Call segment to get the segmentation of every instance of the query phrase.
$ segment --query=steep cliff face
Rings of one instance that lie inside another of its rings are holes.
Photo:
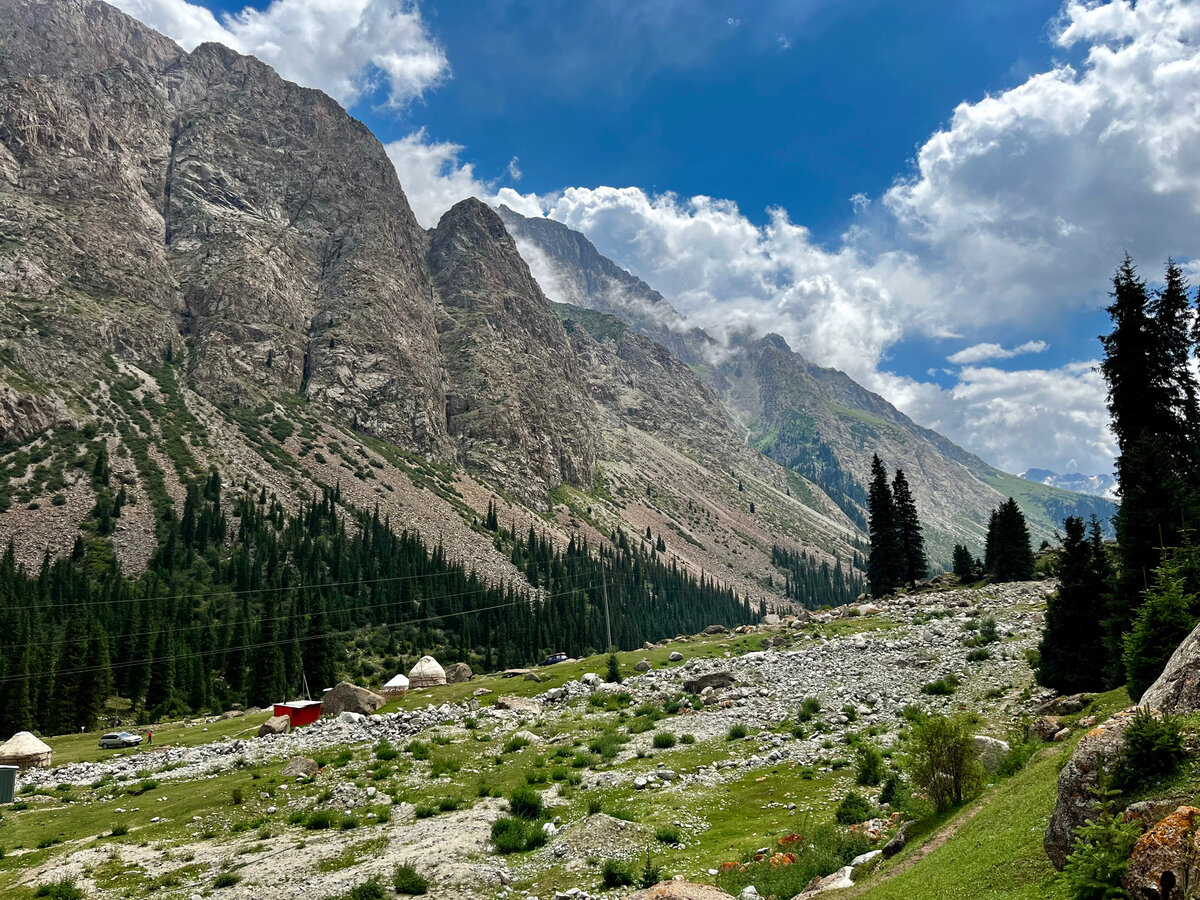
[[[446,396],[445,426],[459,441],[460,459],[470,467],[485,470],[526,496],[543,496],[549,488],[562,482],[590,488],[595,476],[597,437],[592,429],[596,413],[585,391],[562,323],[549,306],[496,213],[478,200],[465,200],[448,211],[430,235],[429,261],[443,313],[439,342],[450,384]]]
[[[722,347],[701,329],[690,328],[682,315],[656,290],[601,255],[585,236],[551,220],[525,217],[502,206],[499,211],[537,275],[553,286],[546,289],[564,302],[614,315],[635,330],[670,348],[715,391],[738,430],[756,449],[818,486],[858,528],[866,529],[866,486],[872,454],[878,453],[889,469],[903,468],[916,498],[936,560],[948,564],[954,542],[980,543],[989,512],[1007,496],[1014,495],[1026,513],[1036,538],[1051,537],[1064,516],[1096,513],[1106,522],[1114,510],[1108,502],[1021,481],[997,470],[943,436],[914,423],[883,398],[863,388],[842,372],[812,365],[775,334]]]

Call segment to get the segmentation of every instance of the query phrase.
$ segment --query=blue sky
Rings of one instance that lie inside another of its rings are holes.
[[[1200,117],[1190,99],[1200,93],[1200,9],[1188,0],[1082,0],[789,2],[446,0],[208,0],[114,0],[118,5],[189,47],[210,38],[264,58],[288,78],[327,90],[372,128],[387,148],[419,219],[428,226],[455,200],[472,194],[579,228],[604,252],[663,292],[689,318],[717,333],[729,327],[778,332],[809,359],[844,369],[924,423],[1006,469],[1111,471],[1113,446],[1106,424],[1103,383],[1094,370],[1108,278],[1127,248],[1152,279],[1169,253],[1193,271],[1200,212]],[[552,276],[530,262],[549,294]]]

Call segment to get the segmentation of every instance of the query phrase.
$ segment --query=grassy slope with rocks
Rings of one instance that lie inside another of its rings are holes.
[[[1036,643],[1046,582],[894,598],[879,613],[752,630],[748,634],[690,637],[619,657],[626,674],[644,657],[653,670],[592,691],[579,678],[605,669],[602,657],[550,667],[540,682],[491,676],[411,693],[360,725],[324,721],[289,735],[251,739],[266,713],[157,728],[154,747],[116,753],[95,749],[96,734],[53,738],[57,768],[24,776],[18,805],[4,810],[0,826],[0,893],[17,898],[33,896],[37,886],[66,875],[91,894],[118,887],[122,896],[184,896],[210,889],[229,897],[254,897],[285,883],[314,897],[337,896],[377,875],[389,884],[394,867],[407,861],[429,879],[436,897],[496,891],[498,869],[506,873],[508,896],[539,895],[575,887],[595,896],[617,896],[621,889],[604,889],[602,867],[611,858],[640,873],[648,855],[663,874],[712,881],[719,867],[829,821],[838,802],[853,788],[875,802],[879,787],[855,787],[855,743],[869,739],[894,765],[910,704],[935,713],[965,708],[981,715],[978,729],[1002,736],[1031,707],[1032,683],[1024,652]],[[1059,752],[1056,748],[983,796],[988,806],[942,848],[893,878],[879,870],[881,897],[908,884],[963,886],[979,875],[978,866],[943,864],[976,828],[1007,835],[1018,857],[1039,842]],[[542,846],[502,857],[491,849],[491,831],[518,787],[539,792],[555,832]],[[683,680],[714,671],[729,671],[737,681],[707,707],[680,694]],[[986,616],[996,617],[1001,641],[990,645],[990,660],[967,662],[977,625]],[[282,779],[283,762],[299,754],[325,764],[312,780]],[[923,695],[921,686],[951,674],[961,681],[951,696]],[[495,700],[508,695],[532,699],[531,712],[498,709]],[[806,718],[799,710],[806,696],[819,699],[821,710]],[[932,864],[939,878],[910,874]],[[1031,853],[1035,874],[1048,874]]]

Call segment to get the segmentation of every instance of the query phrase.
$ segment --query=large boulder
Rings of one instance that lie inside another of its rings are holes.
[[[288,733],[291,729],[291,720],[289,716],[273,716],[265,721],[259,728],[257,733],[259,737]]]
[[[1062,727],[1057,717],[1047,716],[1040,716],[1030,723],[1026,731],[1026,739],[1047,742],[1053,741],[1056,735],[1061,731]]]
[[[713,672],[683,682],[683,692],[690,694],[701,694],[707,687],[717,691],[734,685],[735,678],[730,672]]]
[[[983,735],[975,735],[973,739],[980,756],[980,760],[987,772],[995,774],[1011,749],[1010,745],[1005,741]]]
[[[321,703],[322,714],[335,717],[346,711],[367,715],[372,714],[385,704],[385,698],[367,689],[345,682],[341,682],[326,694]]]
[[[642,658],[639,662],[635,664],[635,670],[639,672],[649,672],[652,668],[652,662],[647,658]]]
[[[447,684],[446,673],[442,666],[431,656],[423,656],[408,674],[411,689],[415,689]]]
[[[1098,806],[1091,791],[1096,787],[1099,766],[1103,765],[1110,770],[1122,749],[1123,735],[1135,712],[1135,708],[1131,707],[1118,713],[1099,726],[1090,730],[1076,746],[1070,759],[1059,774],[1056,803],[1044,838],[1044,848],[1053,865],[1062,870],[1073,844],[1076,829],[1098,815]]]
[[[1144,693],[1139,701],[1139,705],[1169,713],[1182,715],[1200,710],[1200,624],[1181,642],[1168,661],[1161,675]]]
[[[1136,900],[1164,900],[1168,898],[1183,897],[1182,886],[1200,883],[1200,845],[1197,841],[1197,825],[1200,818],[1200,809],[1190,806],[1181,806],[1140,837],[1132,853],[1126,883],[1127,888]]]
[[[281,776],[287,778],[294,778],[301,777],[308,778],[314,776],[319,770],[319,765],[315,760],[303,757],[295,757],[288,762],[281,773]]]
[[[473,671],[467,663],[463,662],[452,664],[445,672],[446,683],[450,684],[468,682],[473,678]]]
[[[702,634],[707,635],[729,634],[729,629],[721,625],[714,624],[707,627],[703,630]]]
[[[529,698],[514,696],[505,696],[497,699],[495,703],[495,708],[501,710],[507,710],[530,713],[538,716],[542,711],[542,706],[539,701]]]

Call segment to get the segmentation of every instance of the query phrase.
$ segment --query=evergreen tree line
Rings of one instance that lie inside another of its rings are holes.
[[[792,551],[774,544],[772,548],[772,564],[786,572],[784,591],[786,597],[799,603],[807,609],[838,606],[853,602],[865,591],[865,581],[862,575],[852,567],[848,571],[843,568],[841,560],[836,558],[832,568],[827,560],[818,560],[804,551]]]
[[[870,549],[867,566],[867,578],[873,595],[877,597],[892,593],[903,585],[914,585],[929,574],[921,525],[915,503],[903,471],[898,468],[889,486],[887,470],[875,454],[872,461],[872,479],[868,493]]]
[[[1108,387],[1107,402],[1118,450],[1116,470],[1121,502],[1114,521],[1117,541],[1112,563],[1094,521],[1085,537],[1081,519],[1066,519],[1059,564],[1060,589],[1048,603],[1039,674],[1042,684],[1064,691],[1091,690],[1127,684],[1135,700],[1156,677],[1177,645],[1200,620],[1200,564],[1195,531],[1200,514],[1197,474],[1200,470],[1200,412],[1192,363],[1200,350],[1199,295],[1193,295],[1180,268],[1168,259],[1161,288],[1150,291],[1127,254],[1113,276],[1110,306],[1111,332],[1101,337],[1104,353],[1101,369]]]
[[[579,655],[607,647],[603,595],[607,586],[614,644],[631,650],[647,639],[754,621],[749,603],[707,575],[694,576],[618,532],[611,544],[593,547],[577,538],[561,551],[535,532],[515,536],[490,519],[498,546],[505,546],[533,587],[489,584],[412,531],[396,528],[380,514],[344,509],[338,488],[327,489],[291,513],[263,491],[241,490],[228,517],[223,511],[221,478],[216,472],[188,487],[181,515],[168,514],[159,524],[159,541],[145,572],[133,578],[122,573],[104,529],[114,513],[111,495],[103,491],[70,556],[53,560],[47,555],[36,573],[17,564],[11,544],[0,560],[0,734],[23,730],[58,733],[96,727],[111,695],[127,698],[143,720],[224,709],[237,702],[259,706],[320,691],[336,683],[347,645],[367,629],[388,628],[390,645],[416,655],[439,652],[487,669],[534,663],[555,649]]]

